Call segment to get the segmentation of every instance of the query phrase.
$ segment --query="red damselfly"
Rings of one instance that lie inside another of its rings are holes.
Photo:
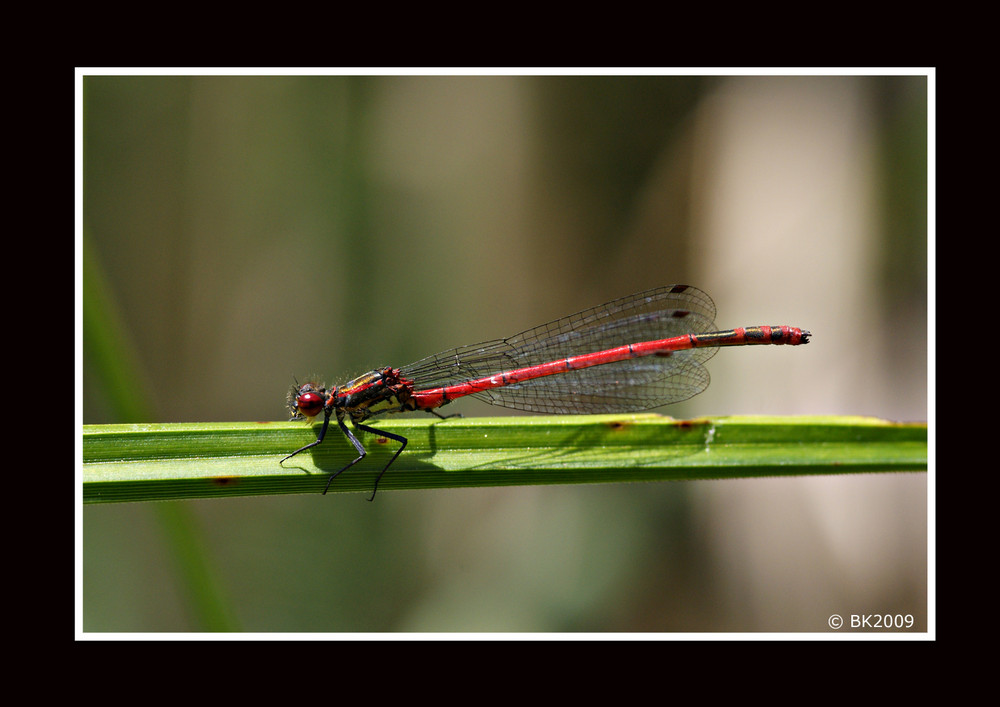
[[[506,338],[451,349],[399,368],[385,367],[371,371],[343,385],[329,388],[314,382],[293,385],[287,399],[293,420],[311,420],[323,413],[323,422],[317,439],[284,458],[282,462],[323,442],[332,416],[359,456],[329,477],[324,495],[335,477],[364,458],[367,451],[345,422],[349,418],[354,428],[399,442],[400,446],[376,479],[371,501],[383,475],[407,445],[407,438],[365,425],[364,421],[380,414],[423,410],[444,418],[436,409],[460,397],[473,396],[491,404],[530,412],[580,414],[635,412],[683,401],[705,390],[711,378],[703,365],[721,346],[807,344],[811,332],[788,326],[753,326],[714,332],[715,305],[707,294],[692,286],[670,285],[615,300]]]

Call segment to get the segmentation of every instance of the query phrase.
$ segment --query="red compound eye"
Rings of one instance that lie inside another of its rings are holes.
[[[314,391],[310,391],[299,394],[296,398],[296,406],[299,414],[309,418],[317,416],[323,409],[326,403],[324,396]]]

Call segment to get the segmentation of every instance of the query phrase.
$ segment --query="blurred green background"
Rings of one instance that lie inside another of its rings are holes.
[[[923,76],[82,76],[84,289],[83,422],[287,420],[284,398],[293,378],[316,373],[333,384],[380,365],[401,365],[442,349],[506,335],[625,294],[665,284],[689,282],[713,294],[720,326],[790,323],[814,332],[808,348],[725,349],[708,364],[714,380],[706,394],[659,411],[676,417],[735,414],[860,414],[898,420],[927,420],[927,78]],[[927,474],[379,493],[372,505],[360,494],[87,506],[82,513],[82,620],[87,632],[242,631],[258,632],[825,631],[830,613],[904,613],[927,628]],[[475,400],[453,410],[471,416],[506,414]]]

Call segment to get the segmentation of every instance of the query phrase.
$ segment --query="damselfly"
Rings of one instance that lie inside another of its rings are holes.
[[[367,456],[365,448],[345,422],[349,419],[355,429],[392,439],[401,445],[376,478],[371,501],[383,475],[407,445],[407,438],[362,424],[371,417],[393,412],[426,411],[444,418],[436,409],[456,399],[469,395],[495,405],[531,412],[576,414],[617,413],[644,410],[683,401],[705,390],[711,378],[703,365],[722,346],[807,344],[811,332],[788,326],[756,326],[714,331],[715,305],[705,292],[688,285],[671,285],[627,296],[509,337],[451,349],[399,368],[385,367],[371,371],[343,385],[329,388],[314,382],[293,385],[287,399],[293,420],[325,416],[317,439],[284,458],[282,462],[323,442],[332,417],[359,455],[328,478],[324,495],[335,477]]]

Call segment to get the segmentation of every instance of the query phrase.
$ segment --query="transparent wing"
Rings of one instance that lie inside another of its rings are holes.
[[[709,295],[694,287],[674,285],[632,295],[539,326],[508,338],[452,349],[421,360],[402,368],[402,374],[413,381],[417,391],[452,385],[544,363],[571,356],[614,348],[623,345],[713,330],[716,309]],[[710,375],[701,365],[717,352],[714,347],[676,351],[667,356],[645,356],[537,378],[473,394],[488,403],[520,410],[551,413],[607,413],[642,410],[684,400],[706,389]]]

